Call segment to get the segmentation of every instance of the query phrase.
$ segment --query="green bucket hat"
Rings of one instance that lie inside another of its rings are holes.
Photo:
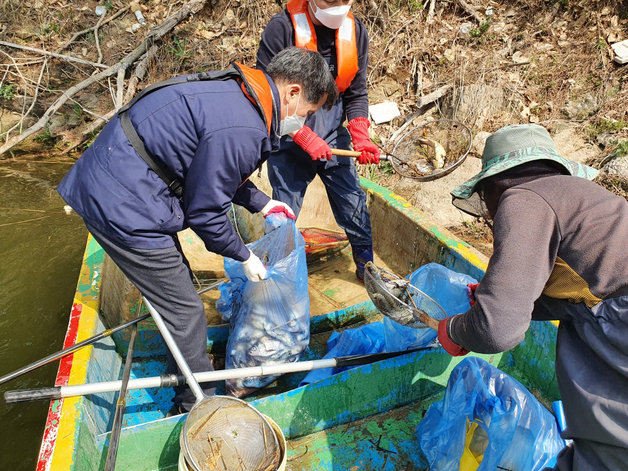
[[[456,199],[468,199],[475,193],[478,183],[485,179],[527,162],[538,160],[549,160],[559,163],[573,176],[591,180],[597,175],[598,170],[564,158],[558,154],[555,144],[547,130],[542,126],[534,124],[523,124],[503,127],[487,138],[482,157],[482,171],[455,189],[450,193]]]

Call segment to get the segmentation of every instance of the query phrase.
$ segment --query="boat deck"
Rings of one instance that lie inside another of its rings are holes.
[[[287,470],[425,470],[415,430],[428,406],[441,396],[450,374],[460,360],[437,348],[408,354],[347,370],[299,387],[306,373],[284,375],[246,400],[277,423],[287,439]],[[376,264],[402,276],[431,261],[480,280],[486,261],[472,249],[432,223],[397,196],[371,182],[363,181],[373,225]],[[51,402],[38,469],[65,469],[69,471],[104,469],[117,395],[113,392],[61,399]],[[350,246],[308,263],[311,320],[309,348],[300,356],[302,361],[324,356],[330,334],[383,318],[369,300],[364,285],[356,279]],[[186,415],[165,417],[172,404],[172,388],[128,391],[116,470],[150,471],[177,470],[180,431]],[[90,238],[86,250],[65,343],[69,345],[138,316],[138,295],[107,261],[101,248]],[[536,322],[528,332],[525,341],[510,352],[496,355],[475,355],[510,374],[548,400],[557,398],[553,360],[555,326]],[[57,380],[58,385],[93,383],[120,379],[129,339],[128,330],[102,340],[63,360]],[[150,318],[140,323],[131,374],[133,378],[157,376],[166,372],[166,346]],[[216,358],[216,369],[220,369],[230,328],[214,307],[220,293],[216,289],[203,295],[208,314],[207,349]],[[190,244],[186,233],[179,236],[191,266],[203,284],[225,277],[222,259],[207,252],[198,241]],[[236,215],[238,231],[245,241],[258,240],[264,219],[248,222]],[[317,211],[299,216],[300,227],[321,227],[338,231],[334,226]],[[312,199],[325,202],[320,192]]]

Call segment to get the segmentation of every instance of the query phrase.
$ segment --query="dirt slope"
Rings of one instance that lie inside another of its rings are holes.
[[[462,234],[482,235],[483,229],[451,206],[449,191],[478,171],[484,138],[506,124],[534,122],[549,128],[563,156],[601,167],[612,162],[623,164],[628,153],[628,65],[615,64],[611,44],[628,38],[628,1],[592,0],[497,0],[464,2],[435,0],[433,14],[429,14],[431,1],[409,0],[380,1],[356,0],[353,10],[366,24],[372,42],[368,80],[371,104],[394,100],[402,114],[389,123],[372,126],[372,137],[389,151],[395,144],[399,129],[442,117],[457,119],[473,130],[474,145],[465,162],[450,175],[431,182],[420,183],[392,174],[389,165],[361,169],[362,173],[405,197],[439,223]],[[12,46],[0,45],[3,58],[0,68],[0,143],[32,125],[63,92],[106,66],[117,63],[146,37],[147,32],[187,3],[161,0],[128,3],[118,0],[73,2],[32,0],[28,1],[7,0],[0,5],[0,41],[78,58],[92,65],[47,56]],[[180,23],[160,41],[137,88],[177,74],[223,68],[233,59],[252,65],[261,32],[269,18],[283,9],[281,0],[207,0],[200,11]],[[119,92],[115,75],[81,91],[58,110],[37,136],[3,154],[0,158],[28,158],[43,152],[75,159],[98,131],[85,132],[95,118],[113,112],[113,98]],[[620,177],[614,175],[600,182],[620,194],[628,195]],[[425,106],[426,98],[436,91],[443,91],[442,98]],[[147,25],[138,25],[135,10],[141,11]],[[99,5],[105,8],[106,14],[99,18],[94,11]],[[134,69],[130,68],[124,86],[128,87]]]

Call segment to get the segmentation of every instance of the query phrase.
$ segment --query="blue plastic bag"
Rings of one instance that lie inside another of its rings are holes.
[[[375,322],[357,328],[347,329],[340,333],[333,332],[327,342],[327,354],[322,358],[333,358],[342,356],[375,353],[380,353],[386,350],[384,335],[384,328],[382,322]],[[341,372],[352,367],[338,367],[334,368],[329,368],[313,370],[300,382],[299,386],[312,383]]]
[[[380,322],[376,322],[360,327],[332,333],[327,343],[327,353],[323,358],[331,358],[350,355],[400,351],[423,347],[438,346],[437,333],[431,329],[417,329],[404,326],[386,317]],[[467,293],[467,284],[476,282],[474,278],[467,275],[455,272],[441,265],[434,263],[429,263],[419,268],[408,277],[411,283],[422,291],[430,296],[444,308],[448,316],[466,311],[470,308]],[[300,386],[311,383],[341,372],[349,368],[344,367],[315,370],[311,372],[301,381]]]
[[[543,469],[566,444],[560,436],[555,418],[527,389],[516,380],[479,358],[469,357],[461,361],[453,370],[449,378],[445,394],[442,400],[431,405],[418,427],[417,432],[423,452],[432,470],[459,470],[464,449],[468,422],[478,424],[469,447],[474,454],[483,455],[477,471],[493,471],[497,469],[516,471],[534,471]]]
[[[436,263],[429,263],[418,268],[408,277],[411,284],[429,296],[440,305],[448,316],[466,312],[470,307],[467,292],[467,283],[478,283],[474,278],[468,275],[456,272]],[[436,342],[437,333],[430,328],[420,329],[404,326],[386,317],[384,321],[386,343],[388,351],[395,351],[413,348],[426,347]]]
[[[265,263],[269,276],[260,282],[251,282],[246,278],[241,263],[225,257],[225,269],[231,281],[221,286],[221,295],[216,305],[223,317],[230,322],[230,333],[226,353],[226,368],[237,368],[297,361],[300,355],[309,344],[310,324],[308,278],[305,254],[305,242],[292,220],[284,218],[284,222],[262,238],[247,246]],[[264,376],[226,381],[227,393],[237,396],[242,396],[275,380],[277,376]]]

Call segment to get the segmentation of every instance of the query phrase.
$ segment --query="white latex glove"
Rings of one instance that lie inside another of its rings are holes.
[[[249,280],[253,282],[257,282],[263,280],[267,277],[267,269],[259,258],[250,250],[250,255],[248,260],[242,262],[244,271],[246,276]]]
[[[271,199],[262,209],[261,211],[264,217],[268,216],[269,214],[276,213],[283,213],[287,217],[296,221],[296,217],[292,209],[286,204],[280,201]]]

